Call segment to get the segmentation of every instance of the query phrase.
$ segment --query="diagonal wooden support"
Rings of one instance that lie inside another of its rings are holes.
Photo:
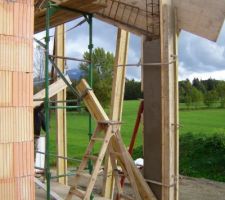
[[[61,79],[59,79],[55,82],[49,86],[49,98],[53,97],[54,96],[59,92],[67,88],[67,86],[65,82],[60,78]],[[34,104],[33,102],[33,107],[35,107],[41,105],[44,101],[45,93],[45,89],[44,89],[40,91],[34,95],[33,94]],[[67,81],[71,84],[72,84],[70,80],[68,75],[65,76],[65,77]],[[37,101],[34,100],[39,100]]]
[[[77,87],[78,92],[83,95],[84,101],[89,111],[93,117],[98,123],[96,130],[94,132],[89,144],[83,157],[82,161],[76,174],[73,181],[73,185],[71,187],[66,199],[69,200],[76,196],[82,199],[88,200],[89,199],[95,183],[97,178],[98,173],[101,167],[106,151],[109,151],[109,156],[112,163],[114,176],[116,174],[116,185],[119,199],[152,200],[156,200],[154,195],[146,183],[140,172],[138,170],[135,165],[124,144],[120,135],[120,122],[110,121],[109,122],[108,117],[94,94],[87,83],[83,78],[80,83]],[[120,163],[120,166],[122,169],[123,174],[127,175],[128,180],[129,180],[134,192],[135,197],[134,198],[124,195],[124,194],[120,185],[117,172],[119,171],[118,167],[116,163]],[[89,158],[95,162],[93,171],[89,178],[89,182],[85,191],[78,188],[79,182],[79,177],[84,174],[84,170],[87,165]],[[98,156],[91,155],[92,150],[97,140],[102,142],[101,150],[99,151]]]
[[[124,98],[125,79],[126,75],[126,68],[125,64],[127,63],[128,52],[129,40],[129,32],[126,31],[121,29],[118,29],[117,36],[117,41],[115,59],[115,63],[113,73],[113,80],[112,93],[110,111],[110,119],[116,121],[121,121],[122,119],[123,100]],[[114,183],[114,178],[110,172],[112,171],[112,166],[107,156],[106,155],[105,162],[105,173],[103,195],[107,198],[112,198],[113,196],[112,191],[113,193]],[[124,66],[119,66],[119,65],[123,65]]]

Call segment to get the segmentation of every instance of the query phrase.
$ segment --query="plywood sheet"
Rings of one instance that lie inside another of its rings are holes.
[[[197,35],[208,39],[214,41],[216,41],[221,28],[225,18],[225,1],[223,0],[218,0],[214,1],[210,0],[174,0],[174,5],[177,9],[177,14],[178,24],[179,28]]]

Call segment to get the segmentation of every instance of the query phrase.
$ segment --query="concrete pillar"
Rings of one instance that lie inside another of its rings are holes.
[[[30,200],[34,199],[34,159],[33,136],[33,66],[33,0],[18,0],[14,1],[6,0],[0,0],[0,159],[0,199],[17,199]]]
[[[162,1],[160,10],[161,10],[160,20],[161,26],[160,39],[151,41],[148,37],[143,39],[143,63],[160,63],[162,64],[151,65],[151,64],[143,66],[143,79],[144,101],[144,177],[150,180],[149,185],[159,200],[178,200],[178,156],[179,158],[178,150],[179,148],[177,124],[178,126],[178,96],[177,67],[177,63],[174,56],[176,53],[176,33],[174,11],[172,6],[169,1]]]

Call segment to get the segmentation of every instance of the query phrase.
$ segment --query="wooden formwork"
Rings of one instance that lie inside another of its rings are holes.
[[[34,158],[33,135],[33,73],[32,75],[33,65],[32,61],[33,57],[33,0],[22,0],[12,1],[0,0],[0,88],[0,156],[1,160],[0,165],[0,199],[7,199],[30,200],[34,199]]]
[[[75,10],[86,12],[89,13],[92,13],[102,8],[106,7],[106,4],[107,0],[84,0],[86,1],[80,0],[65,0],[59,1],[55,0],[55,2],[64,7],[69,9],[74,10],[74,11],[70,11],[61,9],[57,10],[50,19],[50,23],[52,27],[59,25],[72,20],[81,16],[83,15],[77,11],[76,13]],[[35,33],[38,32],[43,31],[45,28],[45,16],[46,10],[43,8],[36,7],[35,12]],[[38,2],[42,1],[43,0],[37,0],[36,2],[38,6]]]

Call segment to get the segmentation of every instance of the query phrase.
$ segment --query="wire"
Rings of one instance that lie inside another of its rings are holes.
[[[82,20],[76,24],[72,27],[65,31],[65,33],[67,33],[80,26],[88,20],[84,19]],[[55,34],[51,35],[48,37],[51,38],[55,36]],[[43,40],[46,38],[44,37],[39,40]],[[64,33],[59,34],[61,35]]]

